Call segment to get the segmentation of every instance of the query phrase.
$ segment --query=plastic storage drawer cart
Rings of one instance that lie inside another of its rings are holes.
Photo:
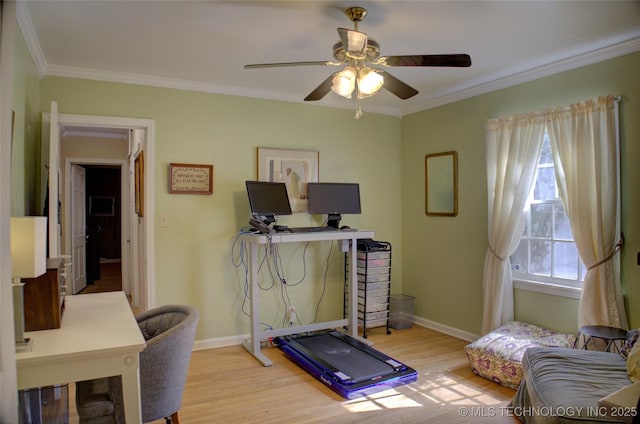
[[[386,326],[387,334],[390,334],[389,325],[389,311],[391,264],[391,245],[387,242],[376,241],[369,239],[358,239],[356,266],[357,271],[358,305],[357,309],[358,317],[358,323],[362,328],[362,337],[367,338],[367,328]],[[350,274],[350,253],[346,253],[345,258],[345,293],[344,312],[346,317],[348,311],[349,288]]]

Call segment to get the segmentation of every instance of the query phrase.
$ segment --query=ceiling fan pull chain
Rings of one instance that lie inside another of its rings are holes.
[[[356,112],[353,119],[357,120],[361,117],[363,113],[361,105],[361,98],[357,82],[355,86],[356,107]]]

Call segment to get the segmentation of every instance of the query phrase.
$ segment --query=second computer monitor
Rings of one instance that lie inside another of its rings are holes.
[[[360,214],[361,210],[359,184],[355,183],[308,183],[307,189],[308,193],[308,210],[310,214],[327,214],[328,218],[327,225],[335,228],[339,228],[339,223],[343,214]]]

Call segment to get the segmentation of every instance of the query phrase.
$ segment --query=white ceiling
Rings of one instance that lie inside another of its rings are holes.
[[[369,14],[358,28],[381,44],[381,55],[469,53],[473,63],[470,68],[387,68],[390,73],[419,90],[421,94],[402,101],[384,90],[363,102],[363,110],[399,116],[522,82],[640,50],[640,1],[362,1],[230,1],[110,0],[43,1],[27,0],[18,5],[18,19],[41,76],[46,75],[66,76],[143,84],[253,97],[299,102],[337,68],[320,66],[259,69],[243,69],[243,65],[253,63],[332,60],[332,45],[338,41],[337,27],[354,28],[342,10],[355,5],[367,7]],[[316,104],[354,109],[354,102],[330,93]]]

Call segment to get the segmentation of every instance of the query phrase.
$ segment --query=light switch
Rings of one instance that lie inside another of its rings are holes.
[[[169,226],[169,220],[168,215],[164,214],[161,214],[159,218],[159,224],[161,228],[165,228]]]

